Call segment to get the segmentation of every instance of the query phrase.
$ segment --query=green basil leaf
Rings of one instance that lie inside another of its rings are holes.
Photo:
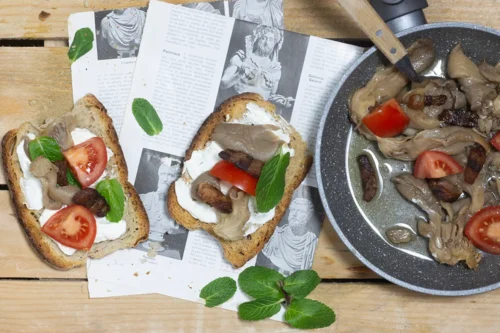
[[[68,52],[68,57],[71,64],[84,55],[90,51],[93,47],[94,35],[91,29],[87,27],[88,28],[82,28],[78,30],[75,34],[74,38]]]
[[[332,309],[320,302],[309,299],[294,299],[288,307],[285,314],[285,320],[293,327],[301,329],[312,329],[328,327],[335,322],[335,314]]]
[[[43,156],[52,162],[60,161],[64,159],[59,145],[55,139],[51,137],[47,136],[40,136],[33,140],[28,144],[28,148],[31,160],[35,160],[38,156]]]
[[[239,318],[243,320],[254,321],[265,319],[270,317],[279,312],[281,308],[281,303],[284,299],[277,300],[272,298],[264,298],[240,304],[238,308],[238,312]]]
[[[149,101],[143,98],[135,98],[132,104],[132,112],[135,118],[139,125],[147,134],[151,136],[159,134],[163,129],[163,124],[156,111]]]
[[[285,279],[283,288],[286,293],[292,296],[296,299],[300,299],[305,297],[311,293],[317,286],[321,282],[321,278],[319,276],[315,271],[311,270],[300,270],[302,271],[297,271],[292,274]]]
[[[124,212],[125,198],[124,193],[122,187],[119,182],[115,179],[111,179],[107,180],[103,180],[98,183],[95,189],[104,197],[110,208],[109,212],[107,213],[106,218],[111,222],[118,222],[122,219]]]
[[[200,297],[206,300],[205,306],[210,307],[214,307],[224,303],[230,299],[235,294],[237,289],[235,280],[229,277],[222,277],[213,281],[208,284],[200,291]]]
[[[257,210],[260,212],[268,212],[280,202],[284,194],[285,186],[285,178],[286,170],[289,164],[290,158],[290,154],[288,151],[285,155],[281,153],[275,156],[269,161],[265,163],[258,181],[256,189],[256,196]]]
[[[284,296],[279,285],[279,282],[284,280],[284,276],[278,272],[268,268],[256,266],[246,268],[239,276],[238,282],[240,289],[248,295],[255,298],[267,298],[275,300],[282,299]]]
[[[66,177],[67,180],[69,185],[77,186],[77,187],[81,188],[81,185],[72,173],[69,168],[67,168]]]

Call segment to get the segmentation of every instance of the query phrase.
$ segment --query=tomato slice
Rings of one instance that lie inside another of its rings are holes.
[[[83,188],[86,188],[93,184],[103,173],[107,164],[107,151],[103,139],[98,137],[94,137],[67,150],[63,154],[74,174]]]
[[[362,120],[363,124],[374,134],[379,137],[393,137],[402,133],[406,128],[410,121],[409,117],[404,112],[394,97],[379,106],[373,111],[367,115]]]
[[[500,131],[495,134],[495,135],[491,140],[490,142],[496,149],[500,151]]]
[[[71,205],[60,210],[51,217],[42,228],[42,231],[56,241],[66,246],[79,250],[89,250],[93,244],[96,236],[97,227],[96,226],[96,221],[92,213],[85,207],[78,205]]]
[[[485,252],[498,255],[500,252],[500,206],[490,206],[482,209],[472,216],[465,227],[464,233],[469,240],[478,248]]]
[[[419,179],[432,178],[441,178],[450,175],[456,174],[462,172],[463,168],[454,158],[447,154],[442,152],[434,151],[425,151],[419,155],[415,163],[414,170],[414,176]]]
[[[258,179],[251,176],[242,170],[238,168],[231,163],[226,161],[220,161],[210,170],[210,174],[215,177],[222,180],[226,181],[230,183],[234,186],[251,195],[255,196]]]

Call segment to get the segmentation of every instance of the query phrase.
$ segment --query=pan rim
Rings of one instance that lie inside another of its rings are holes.
[[[326,196],[322,176],[322,170],[320,154],[323,136],[326,120],[330,112],[331,107],[338,93],[348,79],[357,67],[370,56],[377,51],[377,47],[373,46],[358,58],[344,74],[332,92],[325,107],[319,124],[319,128],[315,144],[314,161],[317,184],[321,200],[326,214],[330,222],[342,241],[347,247],[360,261],[377,274],[389,281],[404,288],[414,291],[426,294],[442,296],[464,296],[478,294],[500,288],[500,281],[495,283],[477,288],[454,290],[445,290],[422,287],[403,281],[383,271],[361,254],[351,243],[337,223],[334,217]],[[471,23],[459,22],[441,22],[437,23],[432,23],[407,29],[396,34],[397,38],[417,32],[439,28],[466,28],[486,32],[500,37],[500,31],[495,29]]]

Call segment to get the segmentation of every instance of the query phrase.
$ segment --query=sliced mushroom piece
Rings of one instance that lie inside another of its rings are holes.
[[[212,139],[224,149],[231,149],[231,150],[244,152],[253,158],[261,161],[266,162],[276,155],[277,151],[283,142],[273,131],[280,129],[276,126],[270,125],[248,125],[232,123],[221,123],[216,126],[212,135]]]
[[[393,227],[386,230],[386,234],[388,238],[393,244],[397,244],[408,243],[414,240],[415,239],[414,234],[414,233],[407,228],[398,226],[394,227]]]
[[[470,105],[471,110],[476,111],[480,110],[484,102],[489,100],[493,100],[498,96],[495,89],[484,84],[478,83],[474,83],[468,86],[462,86],[462,90],[463,90],[467,98],[467,100]]]
[[[236,241],[242,239],[244,236],[244,227],[246,223],[250,218],[251,214],[248,206],[249,196],[233,187],[229,192],[229,197],[232,203],[233,211],[229,214],[220,213],[219,220],[214,228],[214,232],[220,237],[228,241]]]
[[[482,61],[478,66],[479,71],[483,77],[485,77],[488,81],[496,83],[500,83],[500,68],[499,70],[485,61]]]
[[[419,130],[424,129],[432,129],[440,127],[441,123],[440,119],[430,117],[427,114],[420,110],[415,110],[411,108],[406,106],[405,104],[401,104],[401,106],[404,111],[410,119],[410,122],[407,128],[411,128]]]
[[[488,82],[481,74],[476,64],[469,58],[465,55],[461,42],[453,48],[448,57],[447,70],[448,76],[454,79],[458,79],[460,84],[463,86],[467,86],[474,83],[484,84]]]
[[[404,161],[411,161],[417,158],[420,153],[427,150],[434,150],[444,152],[450,155],[456,155],[461,153],[468,147],[475,143],[479,144],[485,148],[488,153],[491,149],[488,142],[480,135],[471,129],[455,126],[448,126],[442,128],[423,130],[413,137],[377,138],[379,149],[386,157]]]
[[[71,204],[73,196],[79,191],[78,187],[69,185],[60,187],[57,186],[57,167],[44,157],[40,156],[31,163],[30,172],[42,182],[44,197],[44,207],[48,209],[60,209],[58,208],[50,208],[58,206],[54,202],[61,203],[67,205]],[[48,206],[45,206],[46,202]]]
[[[41,132],[41,136],[49,136],[55,139],[58,143],[62,150],[66,150],[70,148],[74,145],[73,140],[71,135],[71,131],[68,127],[65,120],[61,118],[51,118],[45,123]]]
[[[220,184],[218,179],[210,175],[209,171],[206,171],[199,176],[192,182],[191,187],[191,197],[195,200],[203,202],[201,198],[197,195],[198,187],[201,183],[206,183],[210,184],[217,189],[220,190]]]

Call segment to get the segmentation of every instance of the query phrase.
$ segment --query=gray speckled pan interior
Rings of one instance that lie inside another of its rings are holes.
[[[410,164],[384,159],[375,146],[354,132],[348,118],[347,102],[351,92],[367,83],[379,65],[386,64],[385,57],[374,48],[370,48],[347,72],[332,95],[322,118],[316,144],[315,164],[322,201],[328,216],[335,229],[343,241],[356,256],[366,265],[384,278],[401,286],[417,291],[431,294],[453,296],[473,294],[487,291],[500,287],[500,256],[496,256],[485,254],[477,271],[470,270],[461,264],[452,267],[438,263],[431,258],[427,250],[427,240],[419,236],[416,241],[406,245],[393,246],[388,242],[384,232],[387,228],[402,223],[416,231],[416,217],[426,215],[412,204],[404,200],[396,191],[389,178],[394,174],[411,168]],[[495,30],[475,25],[462,23],[438,23],[412,28],[397,35],[406,47],[419,38],[429,38],[433,40],[436,50],[437,58],[445,62],[449,52],[459,41],[463,44],[466,54],[478,63],[484,59],[493,64],[500,62],[500,33]],[[368,152],[378,165],[383,189],[375,200],[370,203],[363,202],[356,157],[363,152]]]

